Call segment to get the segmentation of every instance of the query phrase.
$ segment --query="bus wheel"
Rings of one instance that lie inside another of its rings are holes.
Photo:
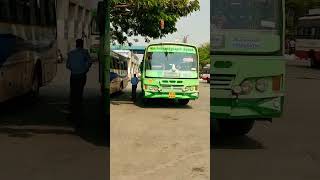
[[[189,102],[189,100],[187,99],[179,99],[178,102],[180,105],[187,105]]]
[[[310,67],[313,68],[317,68],[318,66],[317,57],[316,59],[315,51],[314,50],[310,50],[309,53],[310,63]]]
[[[121,82],[120,86],[120,90],[121,92],[124,88],[122,87],[124,87],[123,82]]]
[[[37,67],[34,73],[34,75],[32,83],[31,92],[31,96],[34,98],[38,97],[40,88],[40,74],[41,72],[39,68]]]
[[[314,58],[311,58],[310,61],[310,66],[311,68],[315,68],[316,67],[316,63]]]
[[[225,135],[238,136],[242,136],[247,134],[253,128],[255,121],[256,120],[220,120],[218,121],[219,131],[220,133]]]
[[[147,98],[142,98],[143,103],[144,105],[148,105],[150,102],[151,101]]]

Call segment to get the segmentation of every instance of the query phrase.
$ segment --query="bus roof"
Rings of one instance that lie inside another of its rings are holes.
[[[123,55],[120,53],[113,51],[111,51],[111,56],[115,58],[122,59],[126,59],[126,60],[130,58]]]
[[[309,15],[311,16],[305,16],[298,19],[300,20],[313,20],[320,19],[320,15]]]

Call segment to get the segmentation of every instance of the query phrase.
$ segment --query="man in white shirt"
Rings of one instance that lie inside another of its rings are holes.
[[[135,101],[136,101],[136,92],[137,86],[139,82],[139,80],[136,76],[136,74],[133,75],[135,76],[131,79],[132,89],[132,100]]]

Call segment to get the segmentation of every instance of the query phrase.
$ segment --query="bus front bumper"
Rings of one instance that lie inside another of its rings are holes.
[[[211,119],[248,119],[265,120],[280,117],[283,111],[283,107],[284,97],[282,96],[280,97],[275,97],[255,99],[250,99],[220,98],[211,98],[211,104],[210,111]]]
[[[175,93],[175,97],[173,98],[172,97],[170,98],[168,92],[155,92],[145,91],[143,95],[144,98],[161,99],[183,99],[195,100],[199,98],[199,92],[182,93],[178,92]]]

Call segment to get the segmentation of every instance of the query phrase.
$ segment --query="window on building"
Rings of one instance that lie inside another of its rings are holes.
[[[5,4],[9,6],[5,7],[5,13],[8,15],[7,20],[13,23],[24,24],[28,25],[31,24],[31,18],[32,14],[31,11],[32,7],[31,7],[33,3],[32,0],[10,0],[9,3],[3,3],[5,6]],[[6,2],[4,1],[2,0],[2,2]],[[0,11],[1,13],[2,11],[2,10]],[[1,6],[2,8],[2,5]]]
[[[10,21],[11,17],[10,12],[10,5],[9,0],[0,0],[0,21],[6,21],[4,22]]]

